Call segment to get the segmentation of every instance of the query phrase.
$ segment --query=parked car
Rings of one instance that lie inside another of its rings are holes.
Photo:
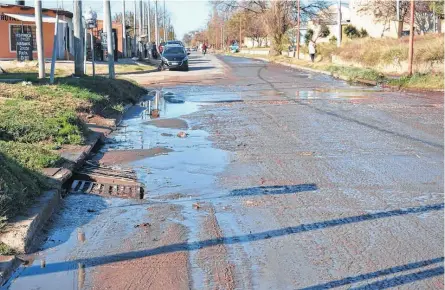
[[[167,45],[179,45],[184,47],[184,45],[181,41],[175,40],[169,40],[171,41],[167,41],[166,44]]]
[[[232,53],[235,53],[240,51],[238,43],[235,43],[233,44],[229,47]]]
[[[185,48],[183,46],[175,44],[170,44],[172,45],[166,45],[163,52],[161,56],[162,58],[163,63],[166,64],[169,69],[179,69],[184,71],[188,71],[189,69],[188,60],[188,56],[191,52],[187,52]]]
[[[196,46],[194,47],[192,47],[192,51],[197,51],[198,49],[198,47]]]
[[[186,47],[186,51],[189,52],[191,52],[191,48],[190,47]]]

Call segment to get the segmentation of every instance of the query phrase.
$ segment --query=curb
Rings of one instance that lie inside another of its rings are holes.
[[[9,278],[13,271],[14,270],[19,266],[21,261],[15,256],[0,256],[0,285],[3,285]]]
[[[107,135],[103,132],[96,132],[92,131],[89,142],[78,151],[74,152],[64,152],[60,155],[72,162],[65,168],[46,168],[47,176],[53,179],[57,188],[44,192],[27,211],[25,215],[15,217],[12,222],[8,223],[5,229],[0,235],[0,241],[12,249],[19,253],[27,253],[32,247],[37,234],[44,226],[59,207],[61,200],[62,185],[72,176],[72,171],[77,167],[81,166],[92,150],[97,143]],[[9,279],[11,275],[21,264],[19,259],[15,256],[0,256],[0,287]],[[119,116],[116,120],[112,119],[115,126],[109,128],[110,132],[114,130],[118,121],[121,122],[123,116]],[[132,106],[132,104],[126,105],[122,114]]]
[[[20,253],[25,253],[29,250],[37,232],[41,229],[58,207],[60,203],[61,197],[59,190],[51,190],[45,192],[37,199],[35,203],[28,211],[26,215],[15,217],[12,222],[8,223],[4,231],[0,237],[0,241],[16,251]]]

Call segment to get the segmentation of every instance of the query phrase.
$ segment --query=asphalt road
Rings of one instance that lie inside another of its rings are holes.
[[[136,106],[127,113],[122,127],[114,133],[102,151],[123,150],[142,150],[155,147],[163,147],[173,150],[167,154],[116,164],[135,169],[149,192],[142,202],[73,194],[65,199],[63,209],[46,230],[40,251],[30,257],[29,265],[21,267],[6,287],[13,289],[338,289],[381,289],[394,287],[404,289],[443,289],[444,232],[443,209],[443,97],[439,94],[389,92],[370,87],[356,86],[321,75],[254,60],[225,56],[220,57],[195,55],[195,66],[213,62],[219,69],[212,74],[201,68],[198,83],[182,82],[176,75],[172,83],[158,84],[164,92],[171,92],[185,99],[185,104],[161,103],[161,123],[144,117],[142,107]],[[188,131],[187,139],[175,137],[180,130]]]

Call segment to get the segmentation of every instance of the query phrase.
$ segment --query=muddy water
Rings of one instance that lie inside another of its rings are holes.
[[[117,154],[162,148],[164,154],[139,156],[114,165],[134,168],[147,189],[145,199],[140,201],[71,195],[64,202],[64,208],[48,229],[40,251],[30,259],[29,266],[20,269],[8,286],[13,289],[77,289],[287,289],[365,286],[368,280],[349,285],[357,276],[377,278],[385,287],[385,280],[411,283],[412,289],[443,289],[443,279],[438,276],[443,269],[433,268],[434,280],[406,276],[376,277],[374,273],[388,273],[395,269],[413,270],[411,264],[443,260],[443,147],[438,135],[443,134],[443,103],[383,92],[377,89],[361,88],[323,76],[290,70],[285,72],[282,67],[246,60],[235,61],[231,86],[179,86],[162,89],[177,95],[186,102],[180,104],[160,103],[161,118],[154,120],[147,115],[143,106],[134,106],[126,115],[123,124],[110,138],[99,154]],[[414,107],[430,102],[433,107],[423,107],[426,113]],[[176,137],[180,130],[188,132],[187,138]]]
[[[140,105],[134,106],[127,112],[121,125],[109,138],[94,158],[104,164],[134,169],[140,181],[145,184],[145,200],[139,201],[84,195],[71,195],[63,200],[63,210],[56,214],[54,220],[41,237],[42,241],[36,254],[23,258],[31,261],[25,266],[21,266],[6,286],[9,289],[59,289],[62,284],[64,289],[85,289],[106,287],[107,283],[101,284],[100,280],[118,279],[124,280],[130,277],[110,278],[106,264],[120,262],[119,255],[136,250],[143,251],[152,247],[157,243],[173,244],[183,242],[198,243],[201,237],[200,222],[207,214],[206,210],[200,211],[193,208],[193,204],[201,197],[221,196],[223,190],[218,190],[216,175],[223,171],[229,160],[227,152],[214,148],[208,138],[209,134],[202,130],[190,130],[191,125],[184,116],[199,111],[202,106],[209,105],[206,94],[200,94],[197,88],[172,88],[168,91],[178,92],[186,99],[185,103],[179,104],[168,103],[161,99],[160,105],[161,115],[160,119],[151,119],[146,113],[146,108]],[[157,235],[151,227],[153,243],[147,243],[138,233],[140,224],[157,223],[149,214],[152,211],[160,211],[162,220],[157,222],[161,227]],[[194,284],[194,288],[198,288],[205,279],[205,270],[194,266],[189,268],[184,264],[185,277],[190,276],[188,284]],[[194,265],[198,258],[193,250],[189,253],[183,252],[189,260]],[[187,231],[186,240],[173,238],[182,231]],[[176,137],[181,130],[188,133],[186,138]],[[221,91],[221,100],[231,100],[229,96]],[[172,289],[178,289],[182,287],[168,281],[164,285],[175,285]],[[165,237],[162,229],[170,228],[171,233]],[[211,92],[212,100],[218,100],[217,92]],[[142,263],[144,258],[136,254],[135,258]],[[177,260],[180,256],[168,254],[173,260]],[[167,205],[166,214],[158,209]],[[156,257],[152,257],[149,263],[157,263]],[[155,208],[147,210],[149,204],[154,204]],[[137,246],[133,245],[132,239],[138,241]],[[172,210],[168,204],[176,207]]]

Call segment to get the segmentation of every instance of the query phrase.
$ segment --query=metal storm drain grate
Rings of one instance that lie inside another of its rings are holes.
[[[74,180],[71,186],[70,193],[78,193],[95,194],[107,196],[112,196],[128,198],[143,199],[143,188],[139,185],[131,185],[111,184],[101,183],[92,181],[78,180]]]
[[[85,165],[74,173],[74,180],[71,186],[70,193],[79,193],[96,194],[106,196],[112,196],[126,198],[142,199],[144,195],[144,190],[142,184],[138,182],[135,172],[131,170],[118,169],[106,166],[100,165],[91,161],[87,161]]]

